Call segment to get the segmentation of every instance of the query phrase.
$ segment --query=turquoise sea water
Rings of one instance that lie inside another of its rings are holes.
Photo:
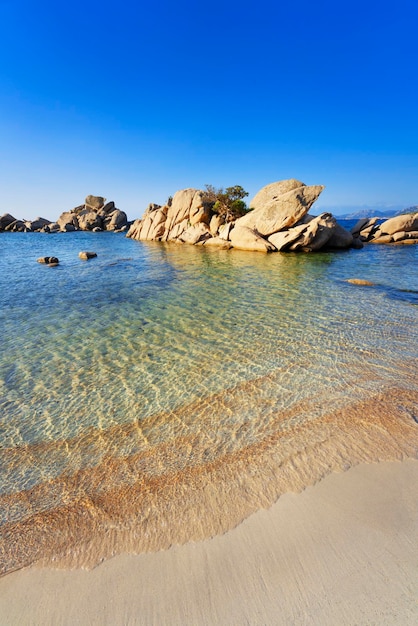
[[[269,254],[216,250],[184,245],[135,242],[118,233],[76,233],[49,235],[37,233],[5,233],[0,235],[0,497],[6,497],[0,510],[0,524],[18,523],[51,506],[48,498],[40,498],[29,513],[12,498],[52,484],[54,480],[100,464],[109,457],[128,457],[141,449],[140,435],[121,438],[119,427],[140,425],[153,417],[157,425],[145,443],[151,447],[171,438],[175,413],[188,406],[187,433],[199,438],[199,411],[212,411],[211,432],[200,433],[208,438],[208,460],[227,451],[243,449],[274,430],[272,417],[299,404],[308,407],[279,424],[282,429],[316,420],[319,409],[309,408],[309,399],[329,396],[335,409],[387,387],[397,386],[401,377],[407,386],[413,386],[418,347],[418,246],[371,246],[339,253],[293,254]],[[52,268],[35,262],[38,256],[58,256],[60,265]],[[99,256],[87,262],[77,258],[80,250],[94,250]],[[351,278],[368,279],[376,286],[360,287],[345,282]],[[227,394],[232,394],[239,409],[228,409]],[[219,396],[223,398],[222,416],[217,416]]]

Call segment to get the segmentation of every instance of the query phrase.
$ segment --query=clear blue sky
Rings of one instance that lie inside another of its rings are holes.
[[[328,0],[281,2],[277,0],[192,2],[188,0],[107,3],[88,0],[67,2],[0,0],[0,192],[3,211],[28,219],[41,215],[51,219],[79,204],[89,192],[112,200],[132,218],[141,216],[148,202],[162,203],[180,188],[242,184],[253,195],[262,185],[292,176],[310,184],[326,184],[326,189],[316,206],[341,212],[344,207],[391,205],[407,207],[418,203],[418,4],[417,0],[336,2]]]

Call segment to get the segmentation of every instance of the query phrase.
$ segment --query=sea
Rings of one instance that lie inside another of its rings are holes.
[[[366,244],[362,249],[337,252],[267,254],[165,243],[135,241],[120,233],[0,233],[0,575],[27,566],[92,567],[117,553],[155,551],[228,531],[256,510],[270,506],[283,492],[303,490],[332,471],[344,471],[356,463],[418,457],[418,246]],[[40,256],[58,256],[60,264],[52,268],[36,261]],[[98,257],[83,262],[77,255],[82,250],[95,251]],[[372,285],[350,284],[349,279],[368,280]]]

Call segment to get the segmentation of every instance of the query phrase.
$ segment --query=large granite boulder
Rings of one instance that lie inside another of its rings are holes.
[[[384,222],[380,225],[380,232],[384,235],[392,235],[398,232],[405,232],[414,231],[418,230],[418,213],[410,214],[400,215],[389,219]]]
[[[372,218],[363,218],[359,220],[351,230],[351,234],[352,234],[354,238],[358,238],[362,241],[368,241],[374,234],[378,229],[378,224],[379,218],[376,217]]]
[[[99,212],[103,218],[104,217],[111,213],[116,209],[114,200],[109,202],[107,202],[99,211]]]
[[[267,237],[282,230],[290,228],[298,222],[305,216],[324,188],[322,185],[309,186],[303,185],[279,195],[276,194],[267,204],[251,211],[236,221],[236,226],[244,226],[256,231],[262,236]]]
[[[24,221],[18,219],[8,224],[4,229],[5,231],[10,232],[24,232],[28,230],[28,229]]]
[[[98,196],[90,195],[88,195],[85,200],[85,204],[86,208],[88,208],[96,210],[96,211],[100,209],[104,206],[106,202],[106,198]]]
[[[350,231],[349,231],[339,224],[334,218],[335,223],[332,228],[331,236],[326,245],[327,248],[338,249],[345,249],[353,246],[354,242],[354,238]],[[360,245],[356,245],[356,247],[363,247]]]
[[[143,220],[141,219],[135,219],[131,224],[127,232],[126,237],[131,238],[135,240],[140,240],[140,235],[141,233]]]
[[[56,223],[59,225],[61,231],[66,231],[71,230],[78,229],[78,220],[76,215],[72,211],[62,212]],[[67,230],[67,226],[73,227]]]
[[[316,251],[325,248],[349,248],[353,243],[353,237],[351,233],[342,227],[330,213],[324,213],[316,217],[310,216],[309,220],[305,218],[302,222],[289,229],[274,234],[269,237],[269,241],[280,251],[288,250],[293,251],[301,250],[307,252]]]
[[[50,224],[45,226],[42,230],[45,232],[50,233],[55,233],[60,232],[60,225],[56,222]]]
[[[39,231],[45,228],[45,226],[49,226],[52,222],[46,218],[38,217],[34,220],[26,223],[28,228],[29,229],[33,231]]]
[[[160,240],[164,233],[166,216],[168,207],[166,206],[162,207],[156,204],[150,204],[147,208],[142,219],[134,220],[130,226],[126,236],[133,239],[145,241],[148,240]]]
[[[172,200],[171,205],[167,207],[167,212],[164,232],[162,236],[162,241],[169,241],[180,237],[185,230],[193,223],[197,223],[201,222],[209,224],[210,218],[210,214],[206,211],[202,191],[191,188],[177,191]]]
[[[165,224],[168,207],[166,206],[162,207],[156,204],[150,204],[147,208],[142,219],[135,220],[128,231],[127,236],[128,237],[138,240],[159,240],[165,232]]]
[[[223,217],[220,216],[216,214],[211,217],[209,224],[209,227],[210,231],[214,237],[219,233],[219,228],[225,223]]]
[[[223,224],[219,227],[219,231],[218,232],[221,239],[228,241],[230,240],[230,235],[232,228],[233,230],[234,225],[231,221],[227,223]]]
[[[295,179],[288,179],[269,184],[262,188],[249,203],[250,208],[255,210],[263,208],[272,201],[277,199],[280,196],[288,192],[306,185],[304,183]]]
[[[298,239],[288,248],[293,251],[301,250],[304,251],[316,251],[321,249],[328,244],[332,236],[333,231],[337,224],[335,218],[329,213],[323,213],[312,220],[307,224]]]
[[[236,224],[230,233],[230,240],[233,247],[239,249],[252,251],[271,252],[276,251],[275,246],[269,241],[260,236],[256,231],[246,226],[238,225],[238,219]]]
[[[189,188],[177,192],[167,205],[161,206],[153,204],[148,207],[142,219],[134,222],[128,230],[127,236],[138,240],[154,240],[169,241],[182,240],[183,234],[193,226],[203,224],[208,227],[212,216],[210,211],[203,199],[203,191]],[[197,231],[189,231],[192,239]],[[188,234],[185,239],[190,239]]]
[[[206,224],[200,222],[191,226],[182,233],[178,239],[181,243],[197,244],[205,241],[212,237],[209,228]]]
[[[4,213],[0,218],[0,231],[5,230],[7,226],[17,221],[15,217],[8,213]]]
[[[307,228],[306,224],[299,224],[287,230],[281,231],[270,236],[268,239],[275,247],[279,251],[284,251],[288,249],[292,244],[298,240],[301,235]]]
[[[231,248],[232,246],[231,242],[221,238],[221,237],[216,236],[214,237],[209,238],[204,242],[205,248],[206,246],[213,247],[217,247],[217,248],[226,250]]]
[[[107,214],[107,215],[102,222],[105,229],[110,231],[119,230],[127,226],[128,221],[126,213],[118,209],[114,209],[114,210]]]
[[[97,227],[102,228],[103,221],[97,212],[87,208],[82,211],[77,217],[78,222],[78,226],[80,230],[92,230]]]
[[[161,207],[157,203],[149,206],[143,218],[137,226],[138,227],[137,234],[134,238],[143,240],[144,241],[148,240],[152,241],[159,240],[164,235],[165,227],[165,222],[167,215],[168,207],[166,206]]]

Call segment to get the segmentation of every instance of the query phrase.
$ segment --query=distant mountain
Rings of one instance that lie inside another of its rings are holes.
[[[355,212],[342,214],[337,216],[344,219],[358,219],[376,217],[388,219],[389,218],[408,213],[414,213],[418,212],[418,205],[417,205],[404,209],[397,209],[399,210],[389,209],[385,210],[373,208],[365,208]]]

